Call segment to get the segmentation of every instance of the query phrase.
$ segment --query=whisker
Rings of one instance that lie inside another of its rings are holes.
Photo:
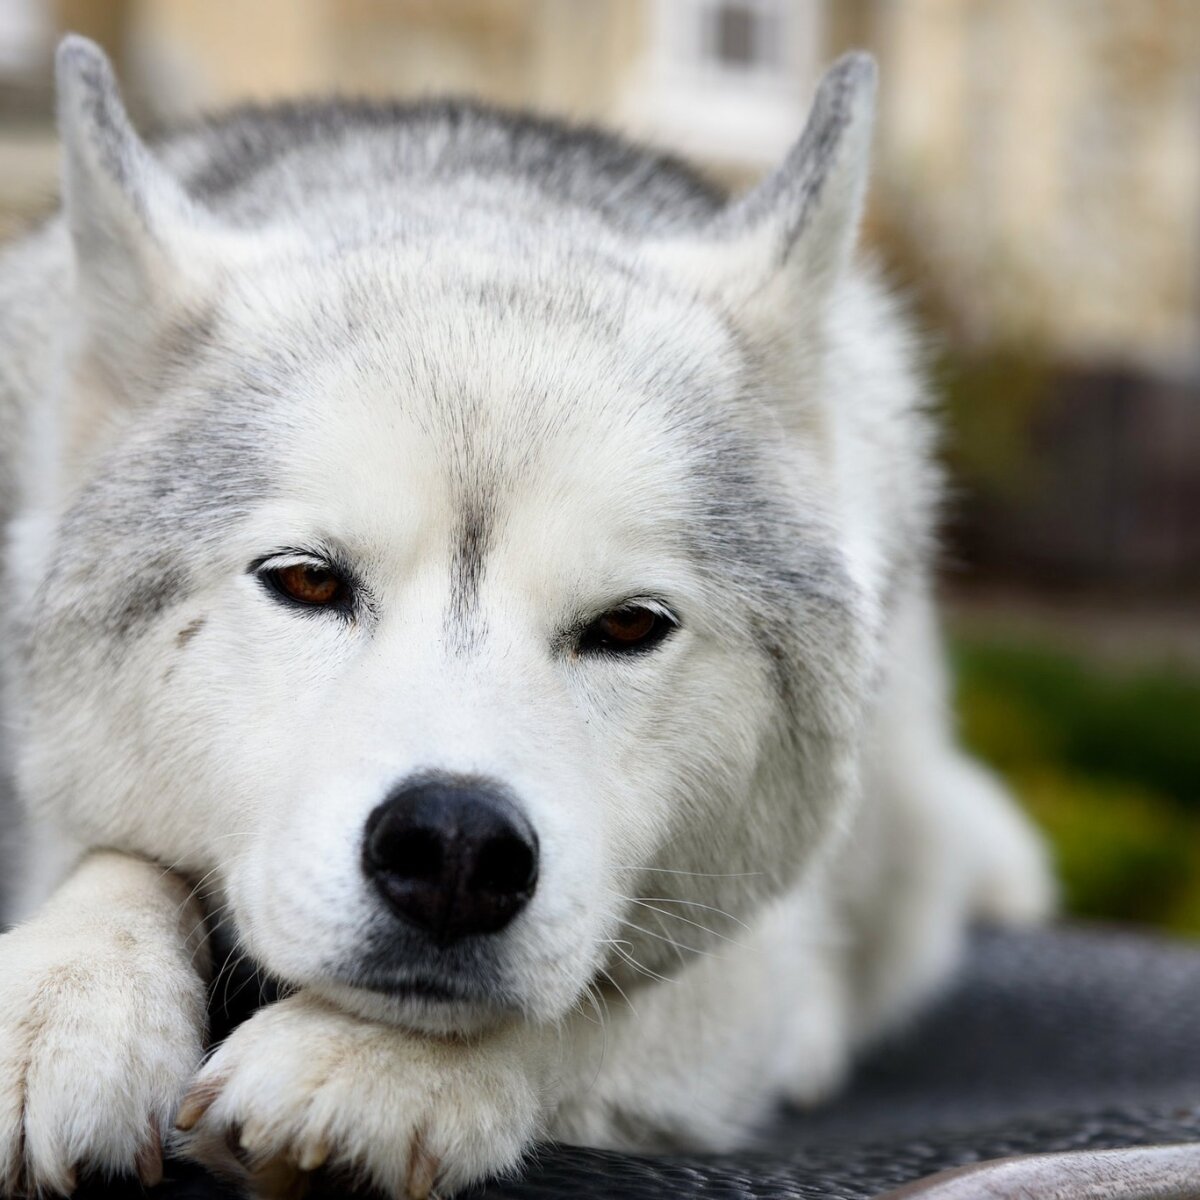
[[[190,967],[196,968],[198,957],[208,949],[221,925],[232,914],[224,913],[214,926],[212,922],[212,914],[200,916],[189,931],[186,938],[186,942],[194,942],[189,962]],[[198,937],[196,931],[202,931]]]
[[[640,1019],[640,1015],[624,990],[612,975],[605,968],[599,968],[599,972],[618,993],[633,1014],[635,1018]]]
[[[668,982],[668,978],[657,973],[646,967],[641,963],[628,951],[624,947],[633,943],[611,939],[603,939],[606,943],[612,945],[614,950],[630,968],[643,975],[661,982]]]
[[[206,883],[219,871],[219,867],[214,867],[192,885],[185,897],[176,908],[176,918],[180,915],[185,907],[194,900],[199,900],[201,891]],[[167,868],[159,877],[160,879],[171,872],[174,868]]]
[[[593,982],[589,981],[586,986],[586,991],[594,1006],[600,1019],[601,1039],[601,1053],[594,1073],[587,1090],[590,1091],[594,1086],[602,1071],[606,1057],[608,1041],[608,1027],[605,1018],[608,1013],[607,1000],[601,995]],[[602,1002],[603,1008],[599,1007]]]
[[[676,957],[682,966],[685,962],[684,948],[674,938],[665,924],[661,915],[655,915],[654,919],[665,937],[672,944]],[[647,930],[645,932],[649,933],[651,931]]]
[[[229,988],[232,982],[234,973],[248,955],[240,946],[234,946],[226,956],[225,960],[212,985],[212,995],[215,996],[224,977],[224,992],[222,1000],[222,1007],[228,1011],[231,1002],[229,994]]]
[[[590,982],[585,985],[582,997],[576,1003],[573,1008],[581,1017],[598,1026],[603,1027],[600,1011],[594,992],[594,986]],[[583,1007],[583,996],[590,1002],[595,1016],[588,1016]]]
[[[243,949],[233,970],[248,962],[252,968],[252,973],[247,976],[237,988],[231,997],[228,993],[228,988],[233,978],[232,970],[226,984],[226,991],[224,1004],[227,1009],[245,990],[252,983],[256,983],[258,987],[258,1004],[260,1008],[265,1001],[266,978],[261,965]]]
[[[714,873],[642,866],[615,865],[614,869],[626,871],[649,872],[708,878],[740,878],[759,877],[765,873],[760,872]]]
[[[199,953],[213,942],[219,932],[234,916],[231,904],[225,903],[215,910],[202,917],[190,933],[189,937],[195,933],[195,929],[200,925],[206,925],[205,933],[199,940],[192,954],[191,965],[195,967],[195,960]]]
[[[641,900],[635,900],[631,902],[654,912],[687,924],[723,941],[727,942],[740,948],[745,948],[744,943],[680,914],[671,912]]]
[[[752,930],[748,924],[722,909],[696,901],[670,897],[649,896],[640,898],[622,897],[622,899],[632,900],[639,903],[650,901],[658,903],[665,903],[685,905],[710,911],[740,926],[748,932]]]
[[[667,943],[680,950],[708,957],[716,957],[709,952],[691,947],[663,934],[655,932],[626,919],[622,919],[622,924],[630,928]]]

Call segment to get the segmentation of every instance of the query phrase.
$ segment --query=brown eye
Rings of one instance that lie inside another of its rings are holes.
[[[676,626],[675,621],[663,613],[643,605],[631,604],[611,610],[603,615],[584,631],[579,647],[582,652],[596,652],[623,653],[647,650],[661,642]]]
[[[286,598],[303,605],[318,607],[327,607],[344,604],[348,598],[349,588],[345,581],[331,568],[310,563],[300,563],[264,572],[264,577],[271,587]]]
[[[626,610],[616,610],[602,617],[598,623],[599,629],[606,638],[623,645],[635,645],[645,640],[654,630],[659,618],[657,613],[645,608],[634,608]]]

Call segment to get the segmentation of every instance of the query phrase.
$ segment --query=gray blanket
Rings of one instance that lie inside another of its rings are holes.
[[[783,1113],[752,1149],[733,1155],[632,1156],[562,1147],[541,1150],[520,1181],[499,1181],[477,1191],[474,1200],[652,1200],[700,1196],[708,1200],[866,1200],[946,1169],[1012,1155],[1083,1151],[1086,1156],[1016,1164],[1016,1176],[996,1168],[979,1176],[955,1177],[909,1194],[936,1200],[981,1196],[1136,1198],[1200,1197],[1200,1142],[1200,946],[1099,926],[1062,926],[1041,932],[980,932],[956,983],[916,1025],[868,1057],[844,1096],[817,1113]],[[168,1163],[167,1180],[155,1193],[178,1200],[233,1196],[195,1170]],[[1158,1144],[1185,1147],[1166,1156],[1096,1156],[1092,1151]],[[330,1179],[315,1186],[312,1199],[350,1196],[346,1187]],[[125,1189],[110,1183],[88,1187],[90,1196],[115,1196]],[[216,1025],[239,1018],[216,1007]],[[1040,1171],[1032,1184],[1020,1181],[1031,1170]]]

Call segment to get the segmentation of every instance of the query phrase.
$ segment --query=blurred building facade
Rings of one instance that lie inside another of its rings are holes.
[[[798,133],[821,65],[849,46],[866,46],[880,59],[882,92],[870,234],[901,283],[913,288],[933,324],[967,364],[952,385],[962,468],[981,500],[966,520],[965,553],[1043,566],[1075,562],[1082,571],[1150,572],[1165,581],[1200,580],[1200,530],[1192,529],[1200,488],[1200,5],[1192,0],[476,0],[0,0],[0,233],[52,195],[55,158],[50,123],[49,58],[56,35],[68,27],[95,36],[113,55],[139,117],[157,124],[237,101],[333,90],[373,94],[464,93],[613,126],[691,157],[733,187],[746,185],[776,162]]]

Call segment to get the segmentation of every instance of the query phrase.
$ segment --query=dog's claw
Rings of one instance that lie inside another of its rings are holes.
[[[304,1147],[298,1158],[298,1167],[305,1172],[311,1172],[317,1170],[325,1164],[331,1152],[330,1146],[324,1140],[317,1140]]]
[[[215,1101],[220,1088],[206,1083],[191,1090],[184,1098],[177,1111],[174,1124],[175,1129],[181,1132],[189,1132],[194,1129]]]
[[[408,1200],[428,1200],[440,1171],[440,1159],[429,1152],[424,1143],[422,1134],[418,1129],[411,1141],[406,1188]]]
[[[266,1158],[265,1152],[269,1147],[271,1140],[267,1127],[261,1122],[249,1121],[231,1131],[230,1144],[236,1143],[240,1158],[247,1159]]]
[[[135,1161],[136,1173],[143,1186],[147,1188],[155,1186],[163,1181],[163,1158],[161,1136],[156,1124],[152,1123],[150,1136],[147,1141],[137,1153]]]
[[[254,1156],[243,1137],[242,1125],[233,1124],[226,1127],[223,1134],[223,1142],[228,1155],[245,1170],[250,1170],[253,1164]]]
[[[252,1173],[253,1189],[254,1193],[269,1200],[298,1200],[306,1194],[309,1184],[309,1177],[292,1161],[280,1155],[265,1162]]]

